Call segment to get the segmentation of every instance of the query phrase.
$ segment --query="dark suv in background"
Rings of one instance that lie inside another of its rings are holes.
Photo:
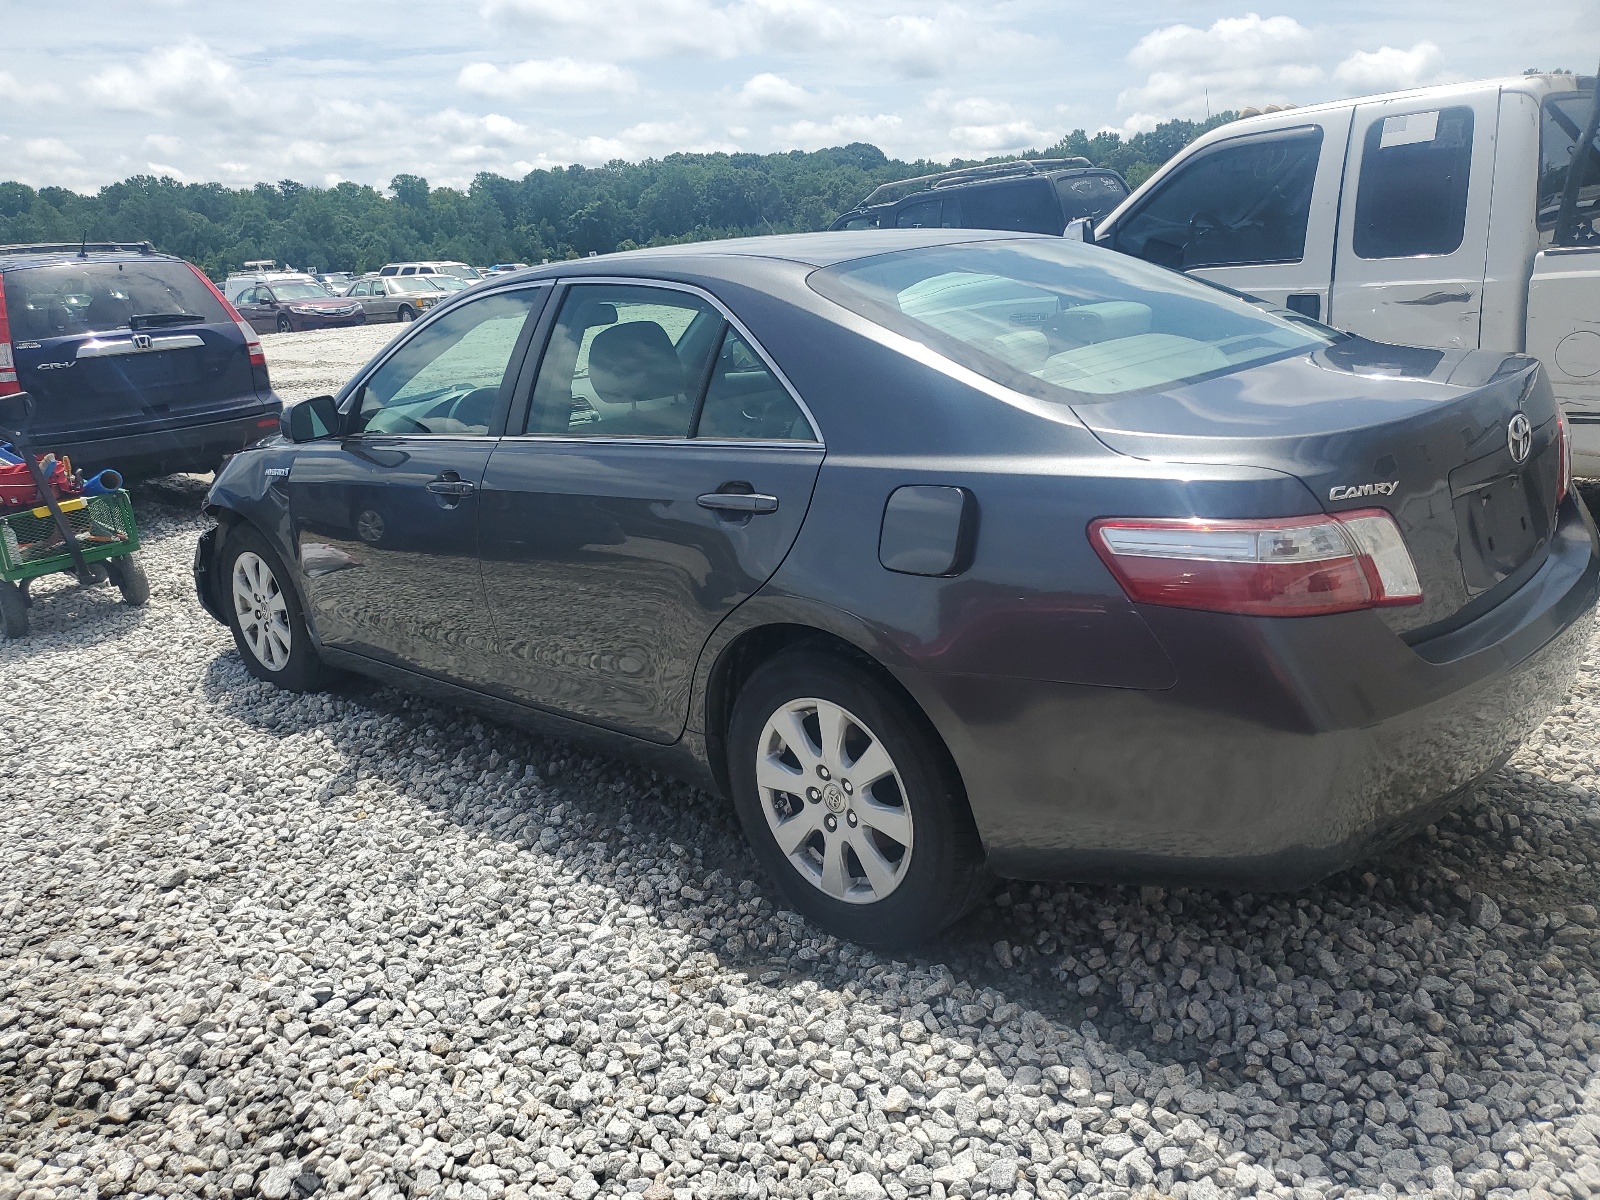
[[[75,467],[90,470],[111,466],[131,477],[216,469],[226,456],[276,430],[281,403],[271,390],[260,339],[210,280],[184,259],[155,252],[149,243],[0,245],[0,393],[24,390],[37,402],[31,430],[37,447],[70,455]]]
[[[1024,160],[966,168],[892,182],[876,188],[859,206],[836,219],[831,230],[906,228],[974,228],[1061,235],[1072,221],[1082,218],[1095,222],[1112,212],[1129,194],[1129,187],[1117,171],[1094,167],[1086,158]]]

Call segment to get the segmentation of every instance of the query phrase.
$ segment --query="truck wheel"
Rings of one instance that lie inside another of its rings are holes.
[[[126,605],[140,608],[148,601],[150,594],[149,581],[142,565],[134,553],[107,560],[106,565],[110,578],[121,594]]]
[[[0,635],[7,639],[19,639],[27,636],[29,631],[29,617],[27,605],[21,590],[15,585],[8,582],[0,581]]]

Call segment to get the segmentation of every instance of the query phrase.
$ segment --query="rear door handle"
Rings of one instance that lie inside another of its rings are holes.
[[[702,508],[745,514],[758,514],[776,512],[779,507],[779,500],[776,496],[758,493],[734,493],[715,492],[700,495],[696,501]]]

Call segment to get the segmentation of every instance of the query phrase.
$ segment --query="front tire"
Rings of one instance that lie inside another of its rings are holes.
[[[125,604],[132,607],[140,607],[147,603],[150,595],[150,584],[142,565],[133,553],[105,561],[110,579],[121,594]]]
[[[229,626],[244,665],[252,675],[291,692],[318,691],[327,684],[328,671],[316,652],[297,597],[282,561],[259,532],[242,523],[230,530],[218,568],[219,592],[227,609]]]
[[[735,807],[758,858],[795,908],[825,931],[869,946],[906,947],[932,938],[967,911],[985,883],[981,848],[958,776],[938,736],[899,694],[847,661],[825,652],[796,650],[771,659],[752,675],[737,699],[727,741]]]
[[[276,326],[277,332],[282,333],[288,333],[293,331],[293,325],[289,317],[285,315],[280,315],[277,319]]]
[[[409,306],[402,306],[398,309],[397,316],[397,320],[402,323],[408,323],[414,321],[417,315],[415,310]]]
[[[7,639],[19,639],[29,636],[29,619],[28,606],[23,592],[18,586],[6,581],[0,581],[0,637]]]

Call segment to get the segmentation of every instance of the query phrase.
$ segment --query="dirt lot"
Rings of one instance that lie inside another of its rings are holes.
[[[227,634],[197,607],[189,573],[204,482],[180,476],[137,489],[154,597],[141,611],[54,579],[40,587],[31,640],[0,645],[10,739],[0,839],[0,1200],[91,1195],[569,1197],[1109,1197],[1586,1196],[1600,1190],[1600,875],[1600,662],[1592,652],[1570,699],[1507,767],[1440,824],[1372,861],[1293,897],[1010,884],[922,954],[896,959],[816,936],[758,876],[725,804],[631,765],[354,680],[325,695],[287,696],[248,677]],[[395,328],[266,337],[274,379],[287,397],[334,390]]]

